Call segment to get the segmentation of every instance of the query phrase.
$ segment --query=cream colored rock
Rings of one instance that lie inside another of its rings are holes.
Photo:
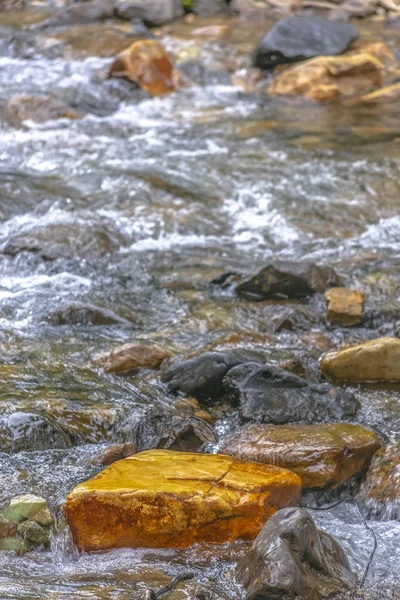
[[[394,56],[390,49],[382,43],[376,43],[364,47],[356,51],[338,56],[321,56],[304,62],[286,70],[276,76],[269,88],[271,94],[295,96],[302,96],[311,100],[322,102],[338,101],[344,98],[366,93],[373,89],[382,86],[387,70],[387,65],[394,61]]]
[[[372,381],[400,381],[400,339],[387,337],[383,337],[341,350],[329,352],[322,357],[320,364],[321,371],[326,378],[330,380],[353,382]]]
[[[358,98],[357,103],[364,104],[376,104],[398,102],[400,98],[400,82],[392,85],[387,86]]]
[[[357,290],[352,290],[340,287],[332,288],[325,293],[325,298],[327,302],[327,320],[334,325],[347,326],[351,326],[359,324],[362,320],[364,299],[364,292]]]
[[[198,542],[220,543],[239,538],[254,539],[267,519],[280,508],[296,505],[300,501],[301,481],[298,476],[282,468],[255,463],[243,462],[224,455],[208,455],[160,450],[150,450],[114,463],[95,477],[77,486],[69,495],[64,505],[64,511],[75,543],[80,551],[96,551],[122,547],[186,547]]]

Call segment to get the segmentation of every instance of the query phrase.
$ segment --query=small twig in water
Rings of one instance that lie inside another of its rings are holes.
[[[161,596],[173,590],[180,582],[189,580],[194,577],[194,573],[188,573],[179,575],[173,579],[170,583],[156,592],[151,588],[145,591],[144,600],[156,600]]]

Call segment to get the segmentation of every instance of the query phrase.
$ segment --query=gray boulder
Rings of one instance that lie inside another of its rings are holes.
[[[359,37],[356,29],[348,23],[329,20],[316,17],[295,16],[280,20],[262,39],[253,56],[253,65],[262,69],[270,69],[279,64],[292,62],[311,58],[322,55],[337,55],[342,53]]]
[[[246,352],[236,351],[231,352],[208,352],[191,359],[181,361],[171,366],[162,376],[162,381],[166,383],[169,391],[173,393],[180,393],[191,395],[202,401],[215,400],[225,393],[222,384],[223,378],[230,369],[242,363],[251,360],[260,360],[260,356],[258,353],[249,351]]]
[[[276,512],[264,526],[248,553],[239,563],[237,574],[239,580],[245,587],[248,600],[278,600],[298,598],[304,600],[321,600],[354,589],[357,583],[357,577],[351,570],[348,560],[341,546],[333,537],[318,529],[309,513],[303,508],[286,508]]]
[[[223,381],[223,387],[233,404],[239,404],[241,418],[246,421],[251,421],[276,424],[282,424],[294,422],[311,423],[316,421],[339,420],[354,416],[359,407],[359,403],[352,394],[340,389],[335,389],[329,384],[313,384],[300,377],[280,368],[268,365],[264,365],[254,362],[248,362],[237,366],[229,370]]]

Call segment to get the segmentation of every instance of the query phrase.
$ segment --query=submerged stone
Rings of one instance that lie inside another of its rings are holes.
[[[226,438],[220,448],[221,452],[231,455],[239,459],[272,464],[289,469],[301,477],[303,488],[336,488],[354,476],[358,476],[367,470],[373,455],[380,448],[380,442],[375,433],[360,426],[346,423],[302,425],[279,426],[254,424],[244,428]]]
[[[304,508],[286,508],[275,513],[262,529],[247,555],[239,562],[237,574],[239,581],[245,586],[247,600],[275,600],[279,598],[298,598],[310,600],[322,600],[353,589],[357,583],[357,576],[352,572],[347,558],[341,546],[333,537],[318,529],[309,513]]]
[[[161,366],[163,361],[171,356],[168,351],[156,346],[137,343],[129,343],[118,347],[113,350],[108,354],[101,357],[95,362],[102,365],[105,372],[118,374],[121,373],[127,374],[135,371],[141,368],[158,370]]]
[[[70,527],[74,541],[80,551],[96,551],[122,547],[186,547],[198,542],[221,543],[239,538],[250,539],[255,537],[267,519],[279,508],[295,505],[299,500],[301,492],[300,477],[282,468],[244,462],[222,455],[209,455],[153,450],[116,462],[92,479],[79,485],[69,494],[64,505],[64,512]]]
[[[326,378],[330,380],[353,382],[372,381],[400,381],[400,339],[388,337],[382,337],[340,350],[329,352],[322,357],[320,364],[321,371]]]
[[[29,120],[39,123],[43,123],[47,121],[64,118],[73,119],[81,119],[83,115],[64,103],[60,99],[45,96],[13,95],[6,105],[4,111],[5,118],[9,123],[15,127],[20,127],[23,122]]]
[[[129,20],[136,19],[141,19],[148,25],[160,25],[172,21],[177,18],[181,17],[184,13],[181,0],[123,0],[116,3],[115,10],[117,18]]]
[[[265,267],[255,276],[237,286],[236,291],[239,295],[250,300],[276,300],[304,298],[318,292],[324,292],[327,288],[339,284],[340,280],[336,272],[331,267],[322,267],[313,263],[289,261],[276,262]]]
[[[91,325],[95,326],[112,325],[118,324],[123,325],[128,325],[131,323],[111,310],[101,307],[81,302],[72,302],[49,313],[47,319],[51,324],[56,326],[71,325],[78,325],[82,326]]]
[[[223,384],[226,393],[233,403],[240,405],[241,419],[265,423],[282,424],[296,422],[305,423],[322,422],[330,419],[337,420],[354,416],[360,405],[353,395],[343,390],[333,388],[328,384],[313,384],[283,369],[269,365],[262,365],[258,363],[251,362],[242,364],[231,369],[224,378]]]
[[[358,37],[358,32],[351,24],[329,20],[318,17],[309,17],[295,16],[278,21],[262,39],[254,54],[253,60],[254,66],[264,69],[269,69],[281,63],[289,63],[322,55],[335,55],[343,53]]]

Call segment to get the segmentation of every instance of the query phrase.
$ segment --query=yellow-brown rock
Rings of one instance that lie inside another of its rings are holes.
[[[241,459],[271,464],[289,469],[301,477],[303,488],[336,488],[349,479],[366,471],[374,454],[381,446],[376,434],[360,426],[344,423],[303,425],[288,425],[280,426],[256,424],[251,425],[227,437],[220,450]]]
[[[364,343],[341,350],[329,352],[323,356],[320,363],[320,367],[323,374],[327,379],[346,382],[379,381],[400,381],[400,339],[387,337],[382,337]]]
[[[400,440],[390,442],[385,448],[377,452],[372,461],[368,472],[360,489],[359,496],[367,505],[379,514],[383,512],[390,518],[389,513],[392,508],[393,512],[400,509]]]
[[[316,101],[321,102],[337,101],[344,98],[367,93],[368,91],[383,85],[387,65],[394,59],[394,55],[388,47],[381,43],[366,46],[356,51],[338,56],[321,56],[304,62],[286,70],[276,76],[269,88],[269,93],[281,95],[300,96]]]
[[[124,77],[132,81],[148,92],[152,95],[160,95],[168,93],[176,89],[177,81],[177,77],[166,51],[160,42],[153,40],[142,40],[133,43],[132,45],[117,56],[109,71],[109,76]]]
[[[167,358],[171,356],[169,352],[156,346],[137,343],[125,344],[114,349],[110,354],[101,356],[92,362],[92,366],[101,365],[107,373],[126,374],[134,372],[139,368],[154,369],[159,369],[163,361]]]
[[[340,287],[336,287],[328,290],[325,294],[325,298],[327,302],[327,318],[330,323],[334,325],[347,326],[353,326],[358,324],[362,321],[364,298],[364,293],[358,290],[353,290]]]
[[[376,90],[357,99],[357,103],[364,104],[376,104],[385,103],[398,102],[400,97],[400,82],[389,86],[386,86],[380,89]]]
[[[240,538],[254,539],[268,518],[278,509],[298,504],[301,493],[301,481],[297,475],[279,467],[245,462],[223,455],[207,455],[159,450],[151,450],[116,462],[95,477],[77,486],[69,495],[64,505],[64,511],[75,543],[80,551],[99,551],[122,547],[186,547],[198,542],[220,543]]]

